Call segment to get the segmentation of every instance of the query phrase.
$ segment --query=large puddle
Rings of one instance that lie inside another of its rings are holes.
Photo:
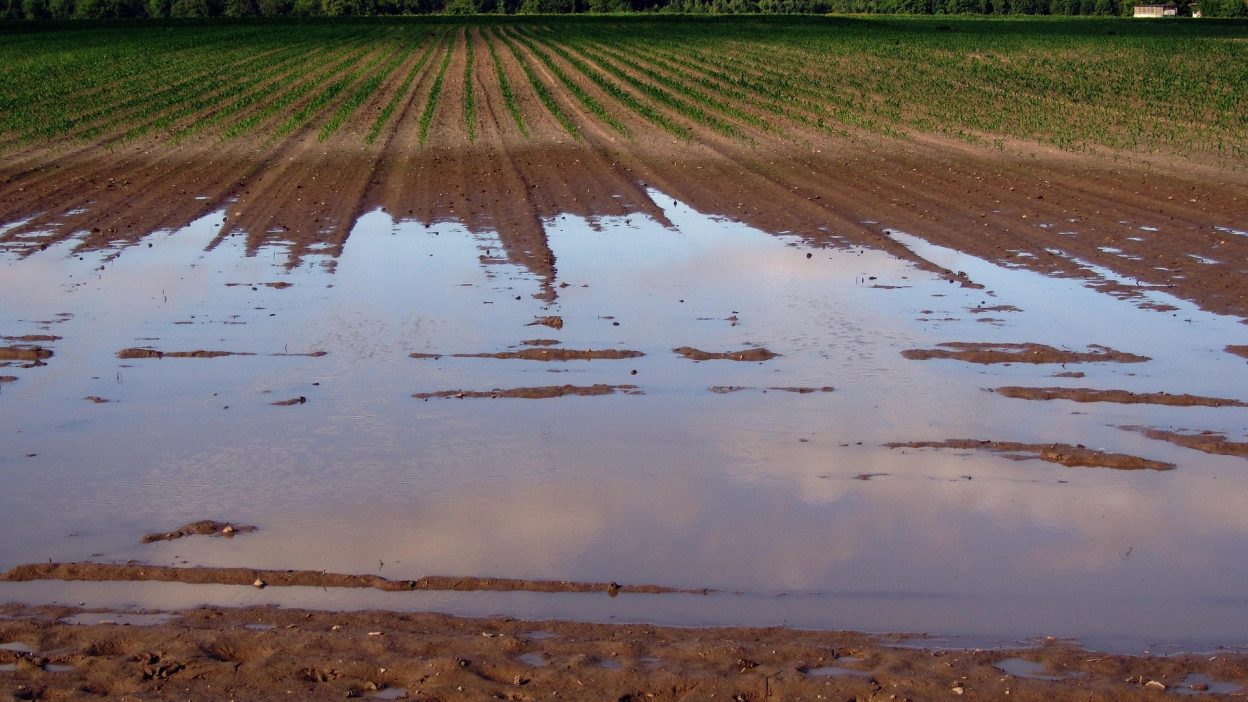
[[[1121,427],[1216,431],[1243,442],[1248,409],[1012,399],[986,390],[1006,385],[1181,393],[1248,400],[1243,359],[1222,350],[1248,338],[1248,327],[1152,290],[1140,294],[1176,310],[1162,312],[1067,281],[984,262],[898,231],[892,236],[912,251],[985,287],[961,287],[876,250],[819,249],[697,212],[653,192],[667,226],[641,215],[588,221],[567,215],[545,223],[557,270],[552,303],[542,278],[505,261],[497,240],[448,223],[425,227],[376,212],[361,217],[335,266],[314,259],[290,271],[280,250],[245,256],[241,237],[208,250],[222,223],[218,214],[119,252],[74,253],[68,243],[0,264],[0,335],[55,335],[45,366],[0,368],[0,444],[0,568],[48,560],[304,569],[410,578],[437,574],[652,584],[721,590],[709,596],[333,592],[304,588],[58,583],[0,583],[0,599],[152,608],[268,602],[309,606],[423,608],[460,613],[691,624],[780,624],[1009,639],[1053,635],[1118,649],[1244,645],[1248,470],[1242,458],[1199,453]],[[900,351],[954,342],[1041,343],[1082,352],[1095,343],[1153,359],[1145,363],[985,364],[903,358]],[[966,449],[884,448],[888,442],[941,442],[950,438],[1069,444],[1175,464],[1166,471],[1073,467]],[[258,532],[140,544],[140,536],[201,518],[257,525]],[[526,350],[641,351],[641,356],[560,361],[454,356]],[[627,392],[533,399],[489,397],[498,389],[636,385]],[[780,355],[765,361],[693,360],[672,351],[683,346],[714,353],[767,349]],[[137,346],[166,352],[225,351],[255,355],[119,359],[116,352]],[[562,328],[531,323],[560,316]]]

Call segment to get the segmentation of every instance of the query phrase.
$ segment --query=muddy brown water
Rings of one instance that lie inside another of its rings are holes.
[[[1244,644],[1248,467],[1240,457],[1208,455],[1121,426],[1245,436],[1243,408],[1019,400],[990,392],[1000,386],[1093,388],[1248,400],[1242,359],[1223,350],[1248,338],[1245,325],[1148,288],[1125,300],[1076,280],[1053,279],[930,244],[917,232],[890,232],[894,243],[983,287],[960,286],[887,253],[854,247],[810,248],[794,235],[763,232],[649,192],[662,220],[640,214],[587,220],[570,214],[543,221],[556,272],[553,282],[497,257],[499,240],[448,221],[428,227],[374,211],[359,218],[339,258],[312,257],[290,270],[280,245],[249,253],[239,238],[208,249],[221,230],[220,214],[118,251],[74,252],[72,240],[0,265],[0,334],[56,334],[46,366],[5,368],[16,379],[0,389],[0,569],[36,561],[141,561],[160,565],[307,569],[413,579],[428,575],[485,576],[714,588],[712,595],[388,592],[143,583],[0,583],[0,600],[172,609],[200,604],[281,604],[334,609],[384,608],[691,625],[767,625],[938,633],[980,643],[1052,635],[1123,650],[1175,650]],[[1097,344],[1151,359],[1144,363],[992,364],[906,359],[901,352],[950,342],[1043,344],[1079,352]],[[888,442],[940,442],[953,438],[1075,445],[1175,464],[1166,472],[1071,467],[962,449],[887,449]],[[536,318],[561,317],[546,335],[568,349],[636,351],[644,355],[534,362],[519,354]],[[422,401],[413,394],[635,384],[640,393]],[[202,519],[259,526],[243,539],[188,538],[144,545],[142,535]],[[686,346],[719,354],[764,347],[777,356],[754,362],[694,361],[672,351]],[[120,350],[138,347],[254,354],[213,357],[117,358]],[[803,393],[767,389],[827,387],[834,391]]]

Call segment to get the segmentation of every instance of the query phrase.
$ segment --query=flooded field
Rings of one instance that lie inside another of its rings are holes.
[[[19,698],[536,700],[847,699],[1124,700],[1163,692],[1241,696],[1247,688],[1248,386],[1248,183],[1243,21],[1134,22],[1130,19],[529,17],[0,26],[0,490],[0,695]]]
[[[176,609],[201,604],[278,604],[333,609],[381,608],[688,625],[764,625],[937,633],[983,644],[1052,635],[1128,652],[1242,644],[1243,514],[1245,409],[1244,358],[1226,350],[1248,339],[1243,323],[1147,287],[1124,299],[1097,289],[1116,278],[1104,269],[1085,279],[1052,278],[928,243],[920,231],[885,230],[913,259],[859,246],[823,246],[702,212],[652,188],[649,211],[605,217],[555,216],[541,222],[557,268],[547,277],[508,261],[497,236],[448,221],[426,225],[373,210],[357,220],[338,258],[313,257],[291,268],[281,243],[249,252],[239,236],[220,239],[222,212],[120,249],[75,250],[73,240],[3,262],[0,330],[54,354],[34,363],[9,360],[0,400],[1,566],[52,561],[368,573],[399,581],[441,576],[622,584],[622,596],[513,590],[388,592],[370,589],[48,581],[0,583],[0,600]],[[238,526],[229,539],[198,534],[141,544],[141,537],[202,518]],[[1216,432],[1232,455],[1207,453],[1163,439]],[[711,590],[708,594],[629,594],[638,585]],[[935,357],[960,343],[986,356]]]

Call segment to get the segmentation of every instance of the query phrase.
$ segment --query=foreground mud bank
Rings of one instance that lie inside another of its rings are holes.
[[[1197,693],[1204,699],[1233,699],[1248,673],[1248,655],[1236,653],[1157,657],[1101,654],[1053,640],[994,650],[941,649],[922,638],[845,632],[812,632],[787,629],[678,629],[639,625],[614,625],[377,612],[344,613],[266,608],[201,608],[164,616],[82,611],[72,607],[0,608],[0,691],[17,699],[88,699],[104,696],[186,700],[291,698],[325,700],[352,697],[413,700],[548,699],[598,700],[825,699],[1127,700],[1161,698],[1164,692]]]

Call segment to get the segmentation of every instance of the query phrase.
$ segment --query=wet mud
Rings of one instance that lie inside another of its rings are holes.
[[[781,355],[764,348],[753,348],[740,351],[724,352],[709,352],[688,346],[673,348],[673,352],[688,359],[695,361],[722,360],[728,360],[744,362],[764,362],[775,358]]]
[[[1210,454],[1232,456],[1248,459],[1248,442],[1240,442],[1231,440],[1224,434],[1207,430],[1193,433],[1134,426],[1125,426],[1120,428],[1130,431],[1134,431],[1152,439],[1169,442],[1176,445]]]
[[[1140,363],[1152,360],[1148,357],[1129,353],[1098,345],[1089,345],[1086,352],[1061,349],[1039,343],[1003,343],[947,342],[938,345],[942,348],[926,349],[909,349],[901,352],[904,358],[915,360],[948,359],[980,364],[1021,363],[1038,364],[1093,363],[1109,362],[1116,363]]]
[[[259,531],[257,526],[236,524],[211,520],[200,520],[195,522],[187,523],[173,530],[164,532],[153,532],[146,534],[140,539],[140,543],[146,544],[161,541],[167,541],[174,540],[189,536],[200,535],[218,537],[232,537],[237,534]]]
[[[327,354],[322,351],[316,351],[305,353],[290,353],[286,352],[266,354],[258,354],[254,352],[243,352],[211,350],[175,351],[164,351],[148,348],[136,348],[125,348],[115,353],[117,358],[125,360],[135,359],[162,358],[217,358],[233,356],[251,356],[264,355],[276,357],[302,356],[307,357],[320,357]]]
[[[534,361],[618,360],[642,357],[644,353],[639,351],[614,349],[588,349],[584,350],[544,348],[527,348],[522,350],[490,353],[466,353],[448,354],[455,358],[482,358],[506,360],[510,359]],[[431,355],[413,355],[414,358],[427,358]]]
[[[1082,446],[1058,443],[1040,444],[1000,441],[960,439],[951,439],[943,441],[893,442],[883,444],[889,448],[920,448],[981,450],[1000,454],[1013,460],[1041,460],[1069,467],[1088,467],[1124,470],[1145,470],[1163,471],[1175,469],[1175,464],[1119,453],[1108,453]]]
[[[32,651],[0,651],[0,664],[13,666],[0,674],[0,692],[20,700],[132,696],[145,699],[321,699],[366,698],[463,701],[484,699],[661,700],[690,699],[946,699],[1102,702],[1151,698],[1165,692],[1240,691],[1247,659],[1243,653],[1163,656],[1121,655],[1091,652],[1061,641],[986,650],[924,650],[902,646],[902,637],[773,628],[686,629],[641,625],[456,618],[437,614],[324,612],[268,608],[200,608],[182,611],[173,620],[142,625],[74,624],[85,614],[74,607],[6,608],[0,621],[0,640],[28,642]]]
[[[41,361],[53,356],[52,350],[37,346],[5,346],[0,348],[0,361]]]
[[[706,594],[712,590],[702,588],[694,589],[645,584],[629,584],[458,576],[425,576],[413,579],[395,580],[376,575],[345,574],[306,570],[276,570],[241,568],[174,567],[131,563],[119,564],[81,562],[77,563],[43,563],[18,566],[0,574],[0,582],[25,582],[34,580],[156,582],[175,582],[193,584],[243,585],[262,587],[302,586],[344,588],[370,588],[389,592],[423,590],[570,593],[604,592],[613,596],[620,593],[657,594]]]
[[[563,385],[500,389],[494,389],[489,391],[449,390],[413,394],[413,397],[419,399],[433,399],[437,398],[452,399],[479,398],[501,399],[505,398],[528,399],[548,399],[571,396],[585,397],[610,395],[618,392],[633,395],[642,394],[641,389],[634,385],[619,385],[597,384],[589,386],[577,386],[567,384]]]
[[[1038,400],[1065,400],[1077,402],[1102,402],[1124,404],[1146,404],[1181,407],[1188,406],[1219,407],[1246,407],[1248,403],[1232,399],[1200,396],[1182,393],[1176,394],[1162,392],[1140,393],[1122,390],[1104,390],[1087,388],[1036,387],[1004,386],[996,388],[995,392],[1003,396],[1017,399]]]

